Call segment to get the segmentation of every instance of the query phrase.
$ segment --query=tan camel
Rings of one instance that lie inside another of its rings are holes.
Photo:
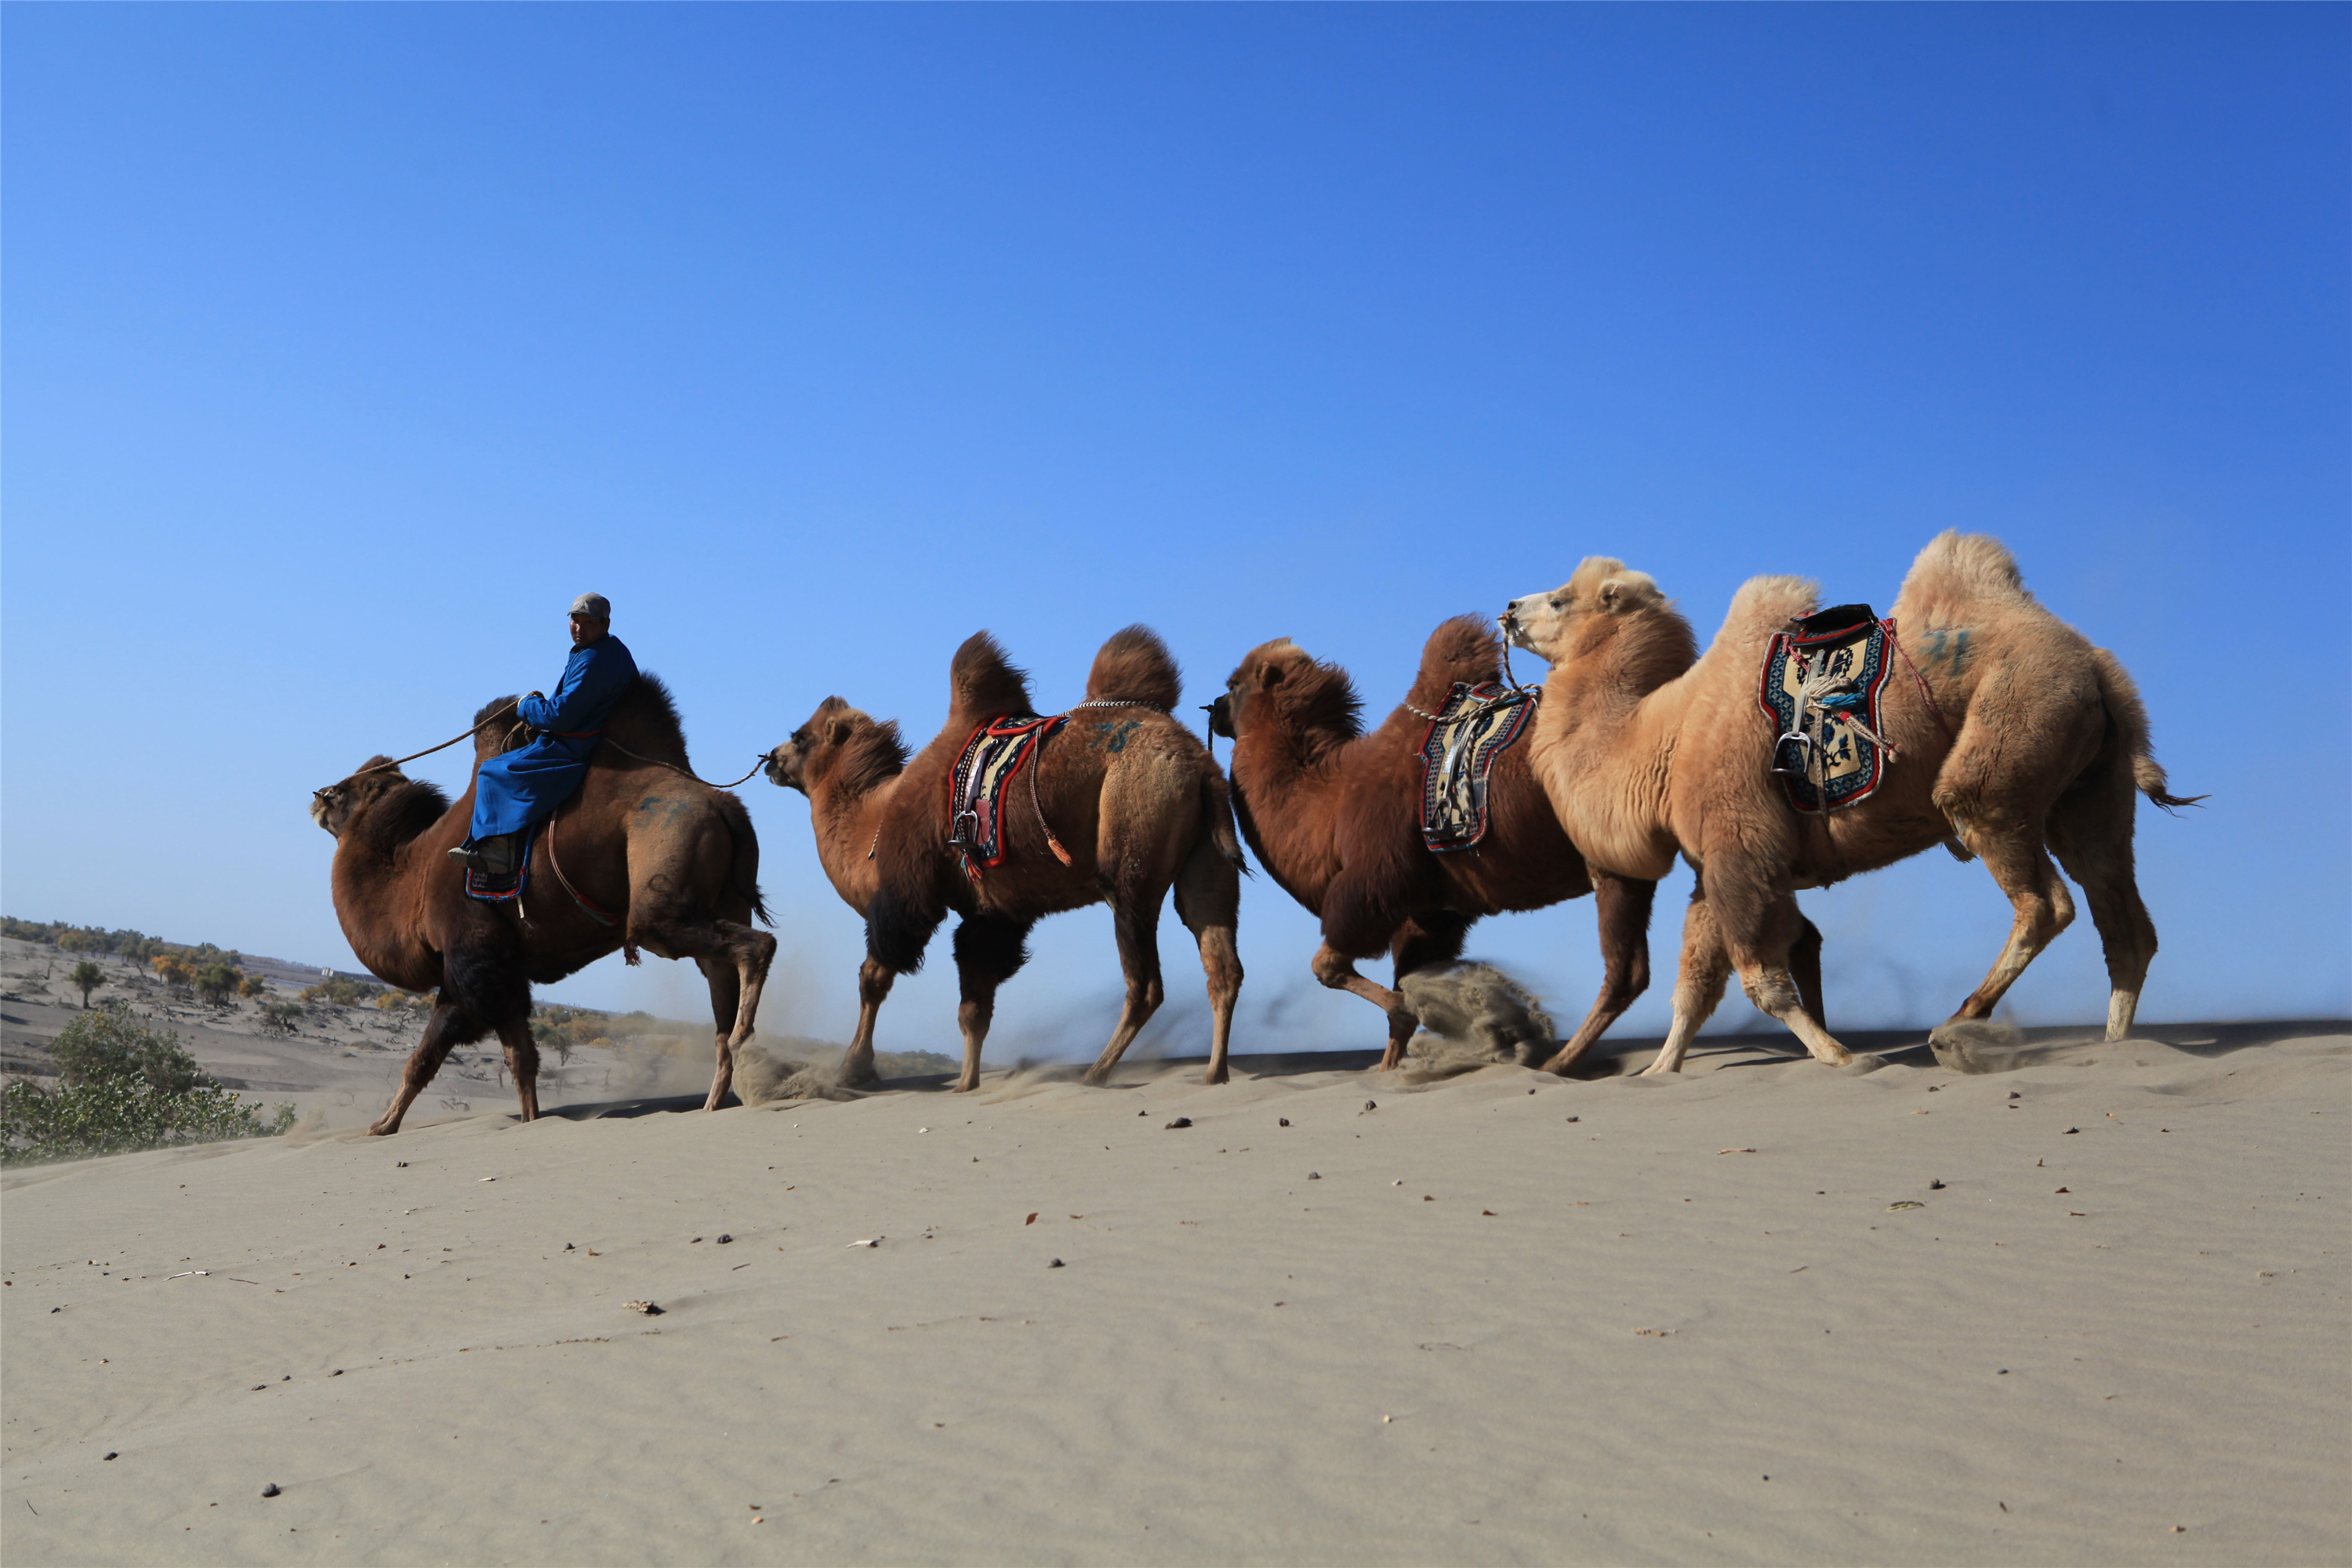
[[[776,940],[748,922],[767,917],[757,886],[758,842],[740,799],[672,769],[688,765],[675,709],[659,679],[646,674],[616,702],[582,787],[534,832],[529,884],[516,904],[492,905],[464,896],[462,871],[446,855],[467,836],[472,788],[452,805],[435,784],[407,778],[381,757],[314,795],[310,814],[337,841],[332,873],[333,901],[347,941],[371,973],[408,991],[438,991],[420,1044],[408,1060],[395,1100],[370,1132],[392,1134],[453,1047],[499,1034],[525,1121],[537,1118],[538,1052],[529,1026],[531,984],[554,983],[616,950],[694,960],[708,980],[715,1019],[717,1068],[706,1108],[716,1110],[730,1088],[735,1053],[750,1037]],[[523,740],[518,727],[490,722],[478,733],[476,763]],[[511,704],[486,705],[478,726]]]
[[[1006,858],[972,878],[950,841],[949,780],[968,739],[982,722],[1034,711],[1025,679],[984,632],[966,641],[951,663],[951,712],[937,738],[909,763],[895,721],[880,723],[834,696],[770,756],[768,777],[808,795],[820,858],[837,893],[866,920],[868,955],[859,971],[860,1016],[843,1067],[845,1082],[872,1079],[875,1019],[898,974],[919,969],[929,937],[951,909],[961,917],[953,940],[962,994],[958,1016],[965,1050],[957,1091],[974,1089],[997,988],[1026,962],[1026,933],[1041,916],[1107,901],[1112,909],[1128,994],[1118,1027],[1085,1080],[1099,1085],[1164,998],[1156,938],[1160,905],[1172,886],[1178,915],[1197,938],[1213,1015],[1208,1083],[1226,1082],[1231,1019],[1243,974],[1235,943],[1241,858],[1224,778],[1201,742],[1170,715],[1181,689],[1175,664],[1155,634],[1136,626],[1113,636],[1097,656],[1083,701],[1011,779],[1002,798]]]
[[[1826,885],[1944,844],[1960,859],[1980,858],[2014,908],[2011,937],[1986,979],[1930,1037],[1940,1058],[1966,1065],[1968,1037],[2037,953],[2073,919],[2051,852],[2088,897],[2111,974],[2108,1038],[2127,1034],[2157,938],[2133,879],[2134,790],[2168,808],[2190,803],[2167,794],[2137,692],[2114,655],[2092,646],[2032,598],[2007,549],[1990,537],[1946,532],[1928,543],[1907,575],[1892,612],[1902,645],[1882,698],[1880,731],[1898,753],[1874,795],[1818,816],[1798,814],[1771,773],[1777,730],[1757,699],[1770,638],[1817,608],[1814,584],[1787,575],[1753,578],[1738,592],[1717,640],[1694,665],[1692,629],[1649,577],[1612,558],[1588,558],[1559,591],[1513,600],[1502,618],[1507,637],[1553,664],[1534,739],[1534,763],[1567,829],[1593,865],[1632,877],[1663,877],[1678,849],[1700,874],[1687,918],[1670,1037],[1649,1073],[1675,1071],[1736,967],[1750,1002],[1790,1028],[1819,1061],[1843,1064],[1851,1057],[1806,1009],[1787,968],[1798,888]]]

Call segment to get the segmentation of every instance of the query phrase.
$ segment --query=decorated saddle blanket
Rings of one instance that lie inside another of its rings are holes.
[[[967,877],[977,882],[982,870],[1000,865],[1007,854],[1003,828],[1005,791],[1018,772],[1032,760],[1045,739],[1066,721],[1066,716],[1014,715],[996,719],[978,726],[968,740],[949,779],[950,837],[961,858]]]
[[[1537,693],[1492,682],[1455,682],[1430,724],[1420,750],[1423,773],[1422,830],[1425,844],[1435,852],[1471,848],[1481,841],[1489,827],[1488,786],[1494,763],[1525,731],[1537,709]]]
[[[1775,635],[1763,659],[1759,702],[1778,728],[1771,765],[1795,810],[1811,815],[1857,804],[1876,790],[1896,752],[1882,737],[1880,695],[1888,678],[1894,622],[1877,619],[1867,605],[1838,606],[1792,622],[1790,629]]]

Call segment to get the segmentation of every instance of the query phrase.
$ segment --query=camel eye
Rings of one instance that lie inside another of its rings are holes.
[[[1552,596],[1548,601],[1552,610],[1559,611],[1564,607],[1562,600],[1557,596]]]

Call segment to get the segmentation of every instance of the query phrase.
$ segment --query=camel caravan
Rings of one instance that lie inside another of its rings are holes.
[[[1244,852],[1321,923],[1312,975],[1381,1009],[1389,1071],[1423,1029],[1456,1030],[1496,1000],[1448,985],[1477,920],[1593,895],[1605,980],[1581,1026],[1557,1042],[1542,1012],[1496,975],[1520,1023],[1493,1030],[1499,1058],[1568,1075],[1649,984],[1648,929],[1656,884],[1680,857],[1694,871],[1665,1045],[1645,1073],[1675,1073],[1736,972],[1747,998],[1826,1065],[1853,1060],[1824,1024],[1820,938],[1795,897],[1937,847],[1984,865],[2012,907],[2011,933],[1984,980],[1928,1037],[1938,1060],[1969,1070],[2000,999],[2074,914],[2061,867],[2087,899],[2111,979],[2105,1037],[2128,1035],[2157,939],[2133,876],[2136,795],[2169,810],[2204,799],[2169,795],[2137,690],[2122,666],[2036,602],[2006,548],[1989,537],[1944,532],[1919,554],[1885,619],[1862,604],[1822,608],[1811,581],[1763,575],[1742,585],[1707,649],[1653,577],[1613,558],[1587,558],[1558,590],[1513,598],[1494,624],[1459,616],[1435,627],[1404,698],[1369,731],[1349,676],[1282,638],[1251,650],[1208,708],[1210,733],[1232,741],[1230,774],[1176,714],[1181,675],[1161,639],[1139,625],[1114,633],[1095,658],[1082,700],[1061,714],[1037,713],[1026,676],[984,632],[952,656],[948,720],[912,756],[898,728],[831,696],[752,770],[805,796],[825,879],[866,928],[857,1016],[839,1082],[871,1083],[878,1009],[951,912],[963,1060],[955,1090],[974,1090],[998,989],[1022,968],[1038,919],[1097,903],[1110,906],[1126,994],[1119,1019],[1085,1081],[1101,1085],[1164,1000],[1157,940],[1167,898],[1198,945],[1211,1005],[1207,1084],[1224,1083],[1242,971],[1236,942]],[[527,1121],[538,1114],[530,993],[615,951],[694,960],[709,984],[717,1061],[706,1109],[725,1101],[776,949],[758,881],[758,841],[740,799],[694,773],[670,693],[611,636],[609,605],[589,594],[572,606],[573,653],[555,692],[493,701],[475,720],[475,780],[456,803],[381,755],[314,795],[312,816],[336,840],[331,885],[343,932],[372,973],[436,1000],[393,1104],[370,1131],[392,1134],[453,1047],[498,1035]],[[1511,647],[1551,666],[1538,688],[1512,678]],[[1357,968],[1385,954],[1388,986]]]

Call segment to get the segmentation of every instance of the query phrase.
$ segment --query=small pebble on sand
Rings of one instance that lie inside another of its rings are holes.
[[[1189,1118],[1181,1116],[1165,1124],[1163,1130],[1176,1130],[1192,1127],[1193,1123]]]
[[[259,1494],[265,1498],[272,1498],[281,1495],[281,1489],[275,1482],[266,1484]]]
[[[1066,1267],[1064,1261],[1057,1257],[1050,1259],[1046,1267],[1050,1268],[1060,1268]]]

